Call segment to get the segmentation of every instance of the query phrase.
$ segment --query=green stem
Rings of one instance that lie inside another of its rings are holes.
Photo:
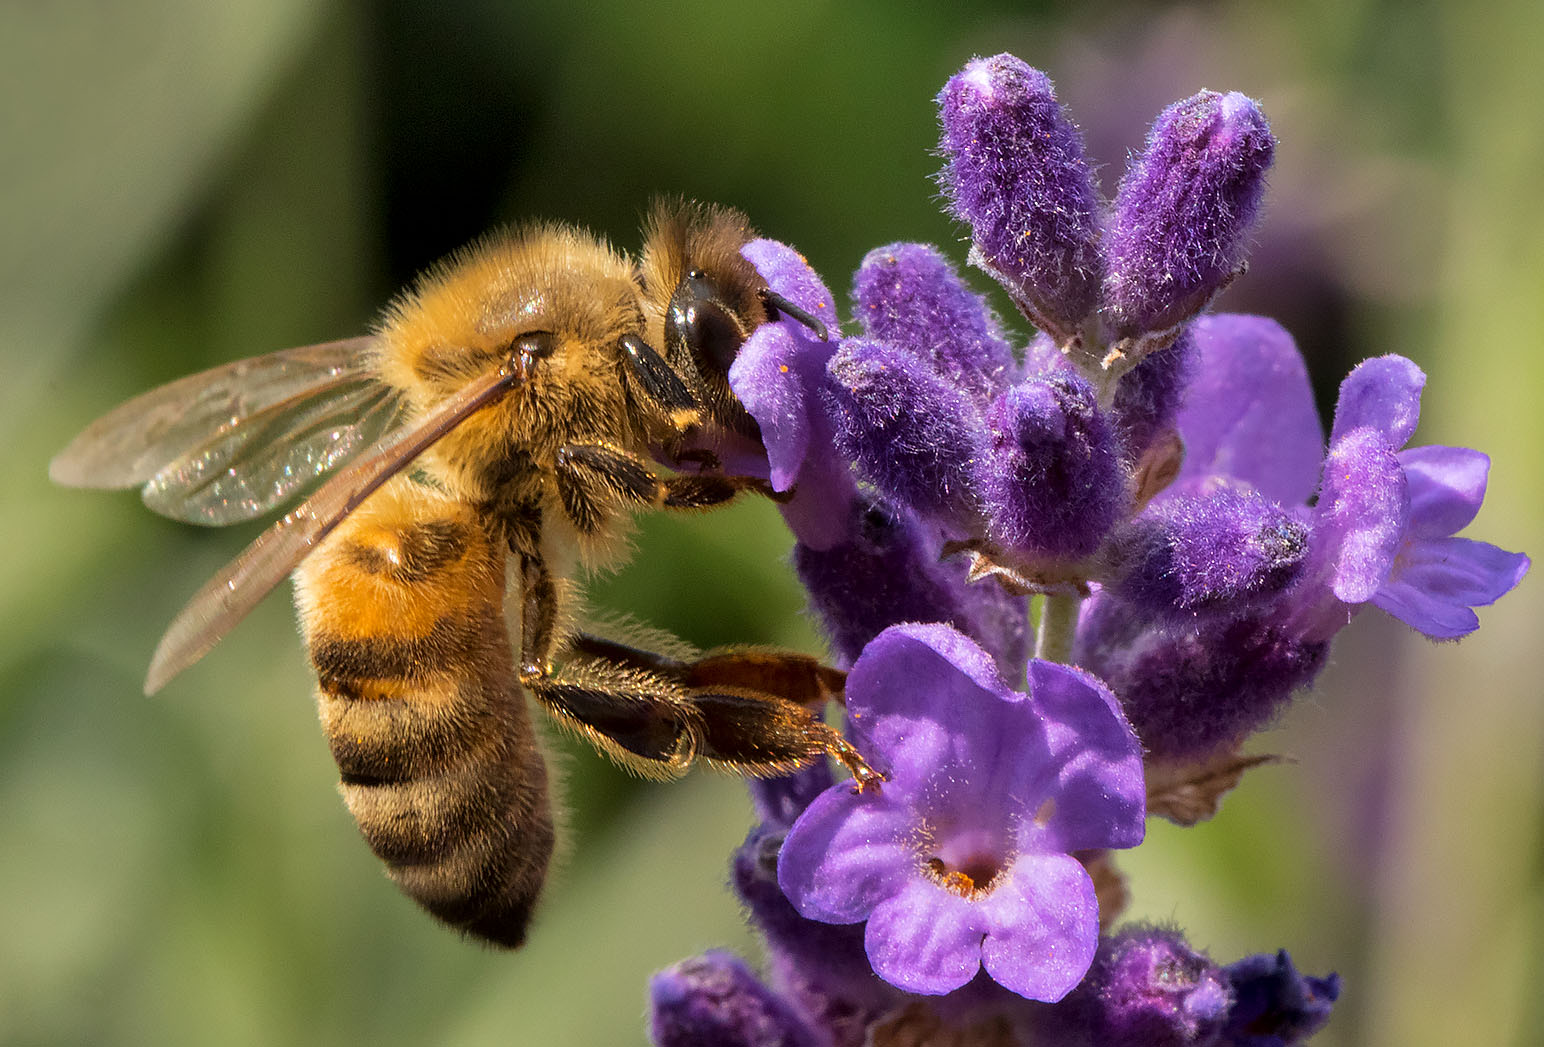
[[[1048,595],[1042,605],[1036,647],[1036,658],[1065,664],[1070,662],[1075,636],[1081,602],[1081,597],[1070,595]]]

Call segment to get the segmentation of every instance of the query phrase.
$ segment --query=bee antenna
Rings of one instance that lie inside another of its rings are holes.
[[[822,341],[829,341],[829,333],[825,324],[820,319],[769,287],[765,287],[760,290],[760,296],[764,305],[770,312],[784,314],[811,330]]]

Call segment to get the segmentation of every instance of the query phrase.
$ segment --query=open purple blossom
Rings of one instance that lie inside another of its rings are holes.
[[[1416,427],[1425,375],[1407,359],[1388,355],[1359,365],[1343,383],[1314,517],[1313,557],[1323,582],[1301,599],[1296,616],[1305,632],[1333,634],[1361,604],[1371,603],[1433,639],[1455,639],[1475,630],[1479,623],[1473,607],[1491,604],[1517,585],[1530,567],[1529,557],[1479,541],[1453,536],[1476,516],[1484,498],[1489,460],[1471,449],[1433,446],[1402,450]]]
[[[728,374],[731,388],[758,423],[766,452],[767,474],[776,491],[795,491],[794,498],[780,506],[786,521],[800,539],[815,548],[829,548],[844,537],[839,524],[843,509],[858,497],[847,464],[835,453],[833,432],[821,396],[828,379],[824,370],[837,344],[821,340],[795,320],[784,318],[757,327],[741,348]],[[754,265],[771,288],[820,319],[834,332],[838,326],[833,297],[803,257],[786,245],[764,238],[747,244],[741,254]]]
[[[1008,689],[986,651],[945,625],[900,625],[880,634],[853,667],[847,685],[849,729],[855,745],[888,777],[882,788],[860,793],[840,784],[817,798],[789,831],[779,863],[779,881],[794,906],[805,918],[839,924],[866,921],[865,946],[875,973],[898,988],[921,994],[945,994],[970,982],[981,968],[1002,986],[1030,999],[1057,1000],[1078,984],[1094,955],[1100,918],[1091,879],[1071,852],[1091,848],[1133,846],[1143,838],[1144,788],[1139,748],[1112,695],[1096,679],[1074,668],[1032,661],[1027,695]]]

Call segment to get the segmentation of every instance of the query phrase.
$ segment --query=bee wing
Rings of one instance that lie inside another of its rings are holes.
[[[401,412],[398,392],[369,376],[319,389],[308,390],[222,426],[151,476],[141,490],[145,505],[164,516],[196,524],[225,525],[255,518],[292,497],[297,491],[379,441]]]
[[[174,381],[126,402],[88,427],[49,464],[52,480],[68,486],[119,488],[143,485],[146,504],[162,514],[197,523],[229,523],[259,515],[309,480],[340,463],[382,433],[395,415],[394,397],[374,376],[372,337],[359,337],[277,352],[228,364]]]
[[[368,455],[356,461],[324,483],[311,498],[276,522],[197,592],[169,626],[154,655],[145,684],[146,694],[153,694],[176,675],[200,659],[344,519],[389,478],[406,468],[418,455],[476,411],[504,396],[522,375],[507,366],[474,381],[411,426],[401,428]]]

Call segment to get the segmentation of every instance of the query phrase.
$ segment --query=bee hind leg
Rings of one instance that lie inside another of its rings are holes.
[[[809,656],[789,651],[750,648],[717,652],[692,661],[679,660],[586,634],[577,634],[566,647],[583,664],[604,664],[670,681],[695,711],[701,734],[698,755],[739,772],[756,775],[786,773],[826,754],[842,762],[862,789],[883,779],[843,737],[814,714],[828,701],[841,699],[846,674]]]

